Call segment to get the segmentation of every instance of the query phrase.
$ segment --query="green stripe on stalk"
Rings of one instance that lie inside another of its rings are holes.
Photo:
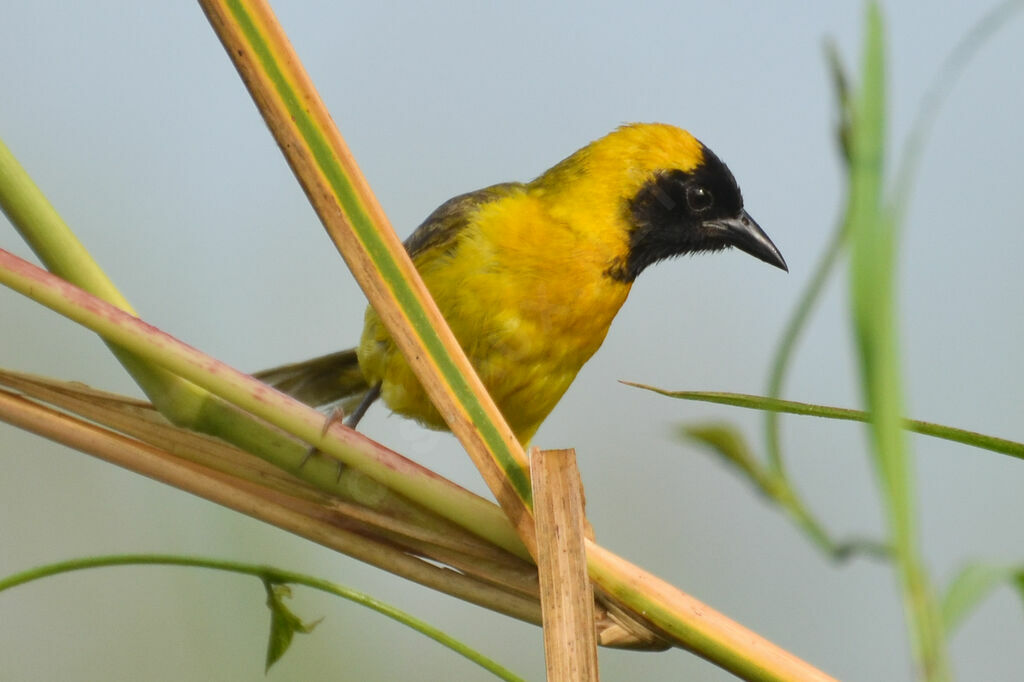
[[[487,416],[486,412],[446,350],[440,337],[430,324],[425,309],[412,288],[404,279],[401,270],[353,188],[350,179],[338,163],[326,138],[301,104],[294,90],[278,66],[272,50],[241,3],[236,0],[229,3],[230,10],[287,110],[297,130],[311,152],[358,238],[386,283],[445,382],[464,410],[518,495],[528,506],[532,506],[532,491],[527,475],[509,449],[497,428]]]

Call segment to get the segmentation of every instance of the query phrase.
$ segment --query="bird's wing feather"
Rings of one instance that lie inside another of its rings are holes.
[[[405,241],[404,246],[412,259],[429,251],[443,250],[446,245],[454,241],[469,223],[473,211],[481,205],[495,200],[519,190],[524,186],[520,183],[502,183],[454,197],[443,203],[429,215]]]
[[[254,376],[305,403],[316,406],[340,402],[345,412],[350,412],[369,388],[362,374],[355,348],[301,362],[258,372]],[[453,250],[458,237],[471,222],[475,208],[517,191],[523,186],[518,183],[504,183],[454,197],[441,205],[416,229],[404,243],[406,250],[419,266],[436,258],[443,258],[446,251]]]
[[[321,406],[349,398],[356,402],[369,388],[359,369],[357,356],[354,348],[300,362],[273,368],[254,373],[254,377],[295,398],[300,401],[312,406]],[[344,404],[345,411],[349,411],[349,403]]]

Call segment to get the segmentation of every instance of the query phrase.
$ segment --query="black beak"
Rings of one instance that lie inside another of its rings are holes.
[[[732,218],[717,219],[704,223],[707,227],[721,231],[718,236],[728,244],[737,248],[765,262],[780,268],[788,273],[788,266],[777,248],[766,234],[745,210],[741,210],[739,216]]]

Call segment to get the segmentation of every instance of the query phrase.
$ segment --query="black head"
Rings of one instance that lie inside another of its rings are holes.
[[[607,270],[609,275],[619,280],[631,282],[648,266],[663,259],[685,254],[720,250],[732,246],[784,270],[788,268],[778,249],[744,209],[740,190],[731,172],[713,152],[702,145],[703,161],[695,168],[689,171],[674,169],[657,172],[626,205],[627,221],[631,225],[628,254]]]

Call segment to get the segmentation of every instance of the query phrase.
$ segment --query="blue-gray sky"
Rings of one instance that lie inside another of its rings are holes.
[[[860,1],[792,6],[749,1],[724,3],[416,4],[278,3],[277,13],[401,236],[449,196],[500,181],[529,178],[622,122],[660,120],[688,128],[728,163],[743,188],[747,207],[782,250],[792,270],[788,276],[738,252],[673,261],[644,272],[605,343],[535,439],[540,446],[577,448],[598,540],[842,679],[909,680],[912,676],[900,604],[890,568],[866,561],[830,566],[784,519],[719,463],[670,436],[677,422],[713,418],[737,422],[760,451],[760,419],[737,410],[669,401],[616,383],[623,378],[675,388],[761,392],[778,335],[833,227],[844,198],[833,130],[836,116],[821,47],[832,36],[849,65],[858,64],[863,11]],[[366,302],[327,240],[197,5],[109,2],[7,4],[0,27],[0,135],[146,320],[240,368],[253,370],[353,345]],[[1017,17],[980,51],[942,109],[925,153],[901,245],[899,303],[908,410],[914,416],[1022,440],[1024,303],[1021,100],[1018,76],[1024,21]],[[358,587],[447,629],[534,680],[543,670],[540,631],[439,596],[227,511],[0,425],[0,496],[7,504],[0,527],[0,574],[87,553],[161,551],[232,557],[302,570]],[[0,679],[258,679],[268,622],[257,582],[190,569],[108,569],[55,579],[0,595]],[[923,549],[935,582],[943,586],[967,560],[1024,560],[1019,523],[1024,470],[1018,461],[933,440],[913,437]],[[422,638],[353,606],[299,593],[296,606],[306,618],[326,617],[313,636],[300,638],[267,679],[488,679],[478,669]],[[783,423],[786,450],[796,482],[834,533],[880,535],[884,522],[861,427],[789,418]],[[989,6],[961,0],[942,6],[918,1],[887,4],[892,150],[898,151],[922,94],[948,51]],[[135,389],[97,339],[12,293],[0,290],[0,364],[132,393]],[[785,395],[794,399],[857,406],[859,395],[846,308],[846,273],[834,278],[803,340]],[[1003,589],[952,638],[953,661],[963,679],[1011,679],[1023,666],[1021,604]],[[367,432],[477,491],[484,489],[454,441],[377,410],[366,421]],[[653,654],[603,651],[605,679],[731,679],[684,651]],[[7,228],[0,247],[29,254]]]

